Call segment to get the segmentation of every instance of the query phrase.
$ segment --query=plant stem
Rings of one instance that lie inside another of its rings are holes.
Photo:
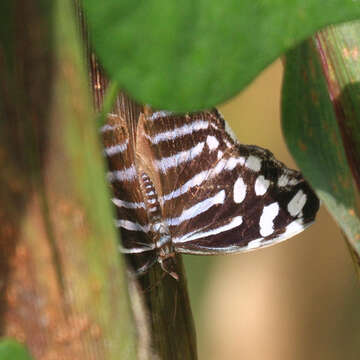
[[[158,264],[152,266],[146,274],[139,278],[129,276],[130,296],[133,308],[138,334],[138,350],[139,358],[146,359],[176,360],[185,359],[192,360],[197,359],[195,331],[186,284],[186,279],[181,256],[176,255],[176,271],[179,276],[178,282],[163,271]],[[91,84],[93,93],[94,104],[97,111],[103,112],[103,106],[108,108],[109,104],[104,103],[114,95],[108,96],[108,89],[114,89],[109,84],[96,60],[94,54],[89,54]],[[136,103],[121,91],[116,99],[112,112],[120,115],[131,122],[138,119],[144,108]],[[141,266],[138,259],[133,256],[128,262],[129,272]]]

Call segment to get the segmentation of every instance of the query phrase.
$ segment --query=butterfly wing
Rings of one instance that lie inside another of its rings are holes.
[[[239,252],[273,244],[284,240],[300,232],[313,222],[319,206],[318,198],[299,172],[288,169],[285,165],[275,159],[270,152],[256,146],[248,146],[239,144],[218,112],[214,110],[190,115],[184,117],[168,115],[158,115],[148,122],[147,134],[156,160],[154,165],[159,171],[162,190],[161,198],[164,220],[169,227],[176,252],[196,254],[210,254]]]
[[[138,249],[141,253],[146,246],[150,249],[153,247],[148,235],[149,231],[149,222],[142,194],[141,195],[140,186],[135,163],[135,135],[134,126],[126,122],[121,116],[109,113],[106,125],[101,128],[102,138],[103,136],[104,151],[108,164],[108,172],[107,176],[112,188],[112,200],[116,209],[116,227],[121,228],[123,245],[127,249],[131,249],[134,253]]]

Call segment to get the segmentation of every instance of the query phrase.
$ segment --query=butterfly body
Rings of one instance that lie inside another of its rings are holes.
[[[162,219],[162,211],[154,185],[149,176],[144,171],[140,173],[140,190],[142,194],[150,226],[149,237],[154,246],[155,254],[154,260],[158,262],[163,270],[176,279],[178,278],[176,272],[174,271],[175,267],[175,253],[172,242],[171,234],[167,225]]]
[[[103,127],[105,153],[109,166],[108,178],[113,188],[113,201],[117,210],[117,226],[121,228],[124,252],[138,254],[153,252],[163,269],[175,278],[174,267],[175,253],[182,253],[206,255],[234,253],[251,250],[282,241],[299,233],[313,222],[319,205],[316,195],[298,171],[291,170],[275,159],[269,151],[256,146],[239,144],[218,112],[213,110],[180,116],[162,112],[156,112],[147,116],[142,114],[136,123],[110,114],[108,124]]]

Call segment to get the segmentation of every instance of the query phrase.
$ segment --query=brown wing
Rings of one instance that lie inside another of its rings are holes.
[[[140,186],[135,161],[135,141],[134,126],[126,121],[120,116],[113,114],[109,114],[107,122],[101,129],[104,147],[104,153],[107,159],[108,165],[108,171],[107,176],[112,188],[112,200],[116,208],[116,221],[117,227],[121,228],[124,247],[129,248],[136,248],[137,245],[142,246],[151,242],[147,235],[149,231],[149,223],[143,198],[140,190]]]
[[[316,196],[299,172],[290,170],[276,160],[270,152],[255,146],[240,145],[225,126],[225,122],[216,110],[183,116],[155,113],[145,123],[145,133],[153,154],[153,166],[159,174],[161,201],[164,219],[170,229],[176,251],[188,253],[205,254],[237,252],[275,243],[286,239],[303,230],[313,221],[319,206],[319,202]]]

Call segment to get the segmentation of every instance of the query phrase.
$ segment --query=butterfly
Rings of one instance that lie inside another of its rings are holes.
[[[153,263],[158,262],[164,271],[176,279],[178,278],[174,267],[175,253],[204,255],[236,253],[251,250],[281,242],[301,232],[313,222],[319,207],[319,200],[314,192],[298,171],[288,169],[284,164],[274,158],[271,152],[257,146],[240,144],[218,111],[214,110],[179,115],[163,111],[143,113],[136,122],[114,114],[109,114],[107,122],[101,129],[102,137],[109,170],[107,176],[112,188],[112,201],[116,208],[116,226],[121,229],[123,242],[122,251],[129,254],[154,254],[151,262],[144,265],[139,272],[147,270]]]

